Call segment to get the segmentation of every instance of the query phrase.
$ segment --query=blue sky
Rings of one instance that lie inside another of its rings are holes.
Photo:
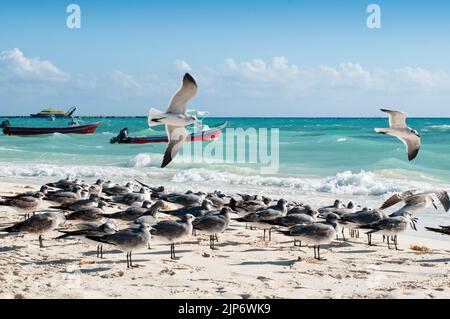
[[[399,108],[415,116],[450,116],[450,41],[450,1],[260,1],[126,1],[74,0],[81,8],[81,29],[71,30],[66,27],[68,1],[22,1],[0,2],[0,114],[28,114],[46,106],[60,106],[64,109],[76,104],[82,114],[144,115],[149,107],[164,108],[185,71],[191,72],[199,83],[199,93],[190,106],[199,109],[206,109],[218,116],[377,116],[379,107]],[[381,6],[382,29],[368,30],[366,8],[371,2]]]

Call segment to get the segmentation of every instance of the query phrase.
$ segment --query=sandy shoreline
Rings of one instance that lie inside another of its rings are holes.
[[[219,250],[211,252],[207,236],[197,236],[177,247],[177,254],[181,259],[174,261],[170,260],[169,246],[154,242],[151,250],[135,252],[135,262],[142,267],[126,271],[125,254],[111,248],[105,249],[105,260],[96,259],[94,247],[88,247],[74,239],[63,241],[52,240],[58,232],[46,235],[46,249],[39,249],[37,238],[32,235],[10,235],[0,234],[0,298],[450,298],[450,239],[443,236],[434,238],[422,237],[408,232],[399,236],[400,251],[388,250],[379,236],[373,236],[376,246],[368,247],[364,237],[343,242],[339,239],[321,251],[326,260],[318,262],[312,259],[313,253],[312,248],[295,246],[284,236],[274,233],[271,243],[262,242],[262,231],[248,230],[234,221],[229,230],[219,238]],[[7,195],[11,192],[22,192],[27,184],[35,187],[40,183],[31,179],[18,183],[3,179],[0,183],[0,194]],[[7,207],[0,207],[0,225],[21,219],[20,215]],[[413,245],[426,246],[432,251],[421,255],[409,248]]]

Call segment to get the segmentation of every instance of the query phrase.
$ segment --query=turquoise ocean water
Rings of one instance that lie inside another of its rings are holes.
[[[374,127],[388,127],[388,118],[209,118],[203,122],[211,127],[228,120],[230,128],[279,129],[279,171],[261,175],[260,164],[188,162],[179,157],[166,169],[159,168],[166,145],[162,143],[140,145],[110,144],[109,140],[123,128],[128,127],[131,135],[150,135],[159,133],[149,129],[145,118],[84,118],[83,123],[98,121],[104,122],[94,135],[53,135],[29,137],[12,137],[0,135],[0,177],[8,178],[21,177],[29,178],[58,179],[68,175],[90,181],[100,177],[121,182],[138,178],[148,183],[168,185],[174,188],[184,189],[188,188],[271,194],[275,196],[282,194],[289,198],[314,198],[314,205],[328,204],[334,196],[346,199],[356,198],[364,205],[377,205],[391,193],[414,188],[425,190],[441,188],[450,190],[450,119],[426,118],[410,118],[408,124],[419,131],[422,137],[422,148],[416,160],[408,162],[404,146],[398,139],[374,133]],[[16,118],[9,121],[16,126],[54,126],[66,125],[67,120],[50,121],[42,119]],[[441,210],[424,213],[425,224],[432,225],[439,223],[449,224],[450,216]],[[204,142],[201,147],[207,147],[210,142]]]
[[[373,127],[385,127],[389,124],[385,118],[209,118],[204,123],[212,126],[228,120],[230,128],[262,128],[279,128],[279,170],[268,175],[261,174],[259,163],[187,163],[181,160],[176,161],[166,170],[158,169],[166,144],[127,145],[110,144],[109,140],[123,128],[128,127],[131,135],[150,135],[158,133],[148,128],[145,118],[90,118],[81,120],[85,123],[99,120],[103,123],[94,135],[53,135],[29,137],[11,137],[0,135],[0,175],[5,176],[23,175],[28,176],[71,175],[81,177],[95,175],[95,167],[115,174],[134,175],[133,168],[141,175],[149,174],[170,177],[182,172],[185,179],[189,180],[189,170],[193,171],[192,179],[201,179],[203,170],[204,179],[212,179],[215,171],[221,174],[218,178],[224,183],[228,172],[232,178],[236,174],[243,184],[275,184],[280,187],[321,190],[325,192],[364,193],[376,195],[399,189],[408,181],[435,184],[450,184],[450,119],[437,119],[413,118],[407,123],[421,133],[423,146],[416,160],[408,163],[403,144],[397,139],[376,134]],[[67,121],[63,119],[52,122],[42,119],[17,118],[9,120],[13,126],[64,126]],[[313,180],[325,180],[323,185],[309,185],[302,183],[302,179]],[[334,179],[329,182],[336,184],[325,185],[326,180]],[[387,184],[377,185],[378,180]]]

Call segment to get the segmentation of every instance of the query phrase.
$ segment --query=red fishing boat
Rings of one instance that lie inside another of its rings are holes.
[[[129,144],[136,144],[159,143],[167,143],[168,139],[167,135],[144,136],[136,137],[132,137],[128,136],[128,129],[124,127],[121,131],[118,136],[111,139],[110,143]],[[198,130],[188,135],[185,142],[206,141],[216,140],[221,136],[221,131],[229,124],[226,122],[222,124],[215,127],[210,128],[204,124],[201,130]]]
[[[101,125],[101,122],[95,122],[83,125],[71,125],[64,127],[17,127],[11,126],[7,119],[0,124],[0,128],[3,128],[3,133],[10,136],[12,135],[27,136],[34,135],[51,134],[55,133],[66,134],[90,134],[94,133],[99,125]]]

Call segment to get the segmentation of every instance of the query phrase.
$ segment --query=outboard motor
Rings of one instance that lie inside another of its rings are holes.
[[[0,125],[0,128],[3,128],[10,127],[10,123],[9,120],[7,120],[3,121]]]
[[[128,139],[129,141],[128,132],[128,128],[123,128],[118,135],[110,140],[111,145],[112,144],[117,143],[127,143]]]

